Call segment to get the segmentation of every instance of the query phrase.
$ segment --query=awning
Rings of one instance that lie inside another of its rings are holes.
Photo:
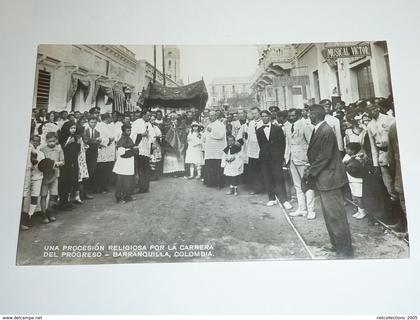
[[[69,102],[74,96],[76,92],[79,85],[83,88],[84,100],[86,101],[88,95],[90,91],[90,81],[84,76],[76,74],[71,74],[69,85],[67,92],[67,100],[65,101]]]
[[[192,83],[188,85],[179,87],[168,87],[158,83],[149,83],[147,89],[139,100],[140,104],[146,107],[151,107],[156,105],[164,107],[177,108],[190,107],[194,107],[198,109],[204,109],[208,99],[208,93],[204,81],[200,79],[200,81]]]

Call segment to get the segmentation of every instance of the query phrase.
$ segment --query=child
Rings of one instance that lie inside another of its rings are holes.
[[[131,125],[127,124],[123,124],[121,128],[122,132],[121,137],[117,143],[117,154],[116,161],[114,166],[113,171],[117,176],[116,187],[115,195],[117,203],[123,204],[127,201],[136,200],[132,197],[131,197],[134,180],[135,168],[134,155],[138,153],[138,147],[135,147],[134,143],[130,137],[131,133]]]
[[[58,199],[58,185],[59,169],[64,163],[64,156],[63,151],[61,147],[57,142],[57,138],[55,132],[48,132],[45,137],[46,141],[46,145],[40,149],[44,154],[47,159],[54,161],[54,166],[53,170],[45,172],[43,178],[41,189],[41,199],[42,223],[47,223],[51,222],[56,221],[55,217],[51,216],[47,207],[47,197],[49,193],[49,203],[56,203]]]
[[[221,166],[224,170],[224,174],[226,177],[226,181],[229,186],[229,191],[225,194],[229,195],[234,194],[236,197],[238,194],[238,189],[239,177],[243,172],[243,162],[241,154],[241,149],[240,145],[236,143],[235,139],[232,135],[228,135],[227,140],[228,146],[223,150]]]
[[[76,133],[78,141],[80,145],[80,150],[78,156],[78,191],[75,195],[74,201],[79,204],[83,204],[82,198],[87,199],[91,199],[92,197],[87,196],[85,192],[85,184],[89,177],[88,169],[86,159],[86,152],[88,147],[83,140],[82,135],[83,137],[84,127],[86,120],[82,118],[77,121],[76,127]]]
[[[185,163],[189,164],[190,170],[190,175],[188,179],[194,179],[194,171],[196,167],[197,173],[196,179],[201,179],[201,167],[204,163],[203,154],[202,152],[203,146],[201,138],[201,134],[199,129],[199,125],[196,121],[191,124],[191,129],[188,135],[187,139],[188,147],[186,152]]]
[[[38,204],[38,200],[40,195],[43,177],[43,173],[38,167],[39,162],[45,158],[44,154],[39,148],[40,142],[41,144],[41,139],[39,135],[34,135],[31,140],[31,142],[33,149],[32,153],[34,154],[31,156],[33,166],[31,171],[30,194],[30,203],[28,213],[27,221],[28,226],[30,225],[29,221],[35,212]]]
[[[32,171],[34,167],[38,161],[36,160],[37,156],[35,150],[30,143],[28,150],[26,170],[24,183],[23,194],[22,204],[21,227],[22,231],[28,230],[30,226],[29,215],[28,215],[30,203],[31,185]]]
[[[343,159],[343,163],[346,165],[346,169],[352,196],[353,200],[357,205],[358,211],[354,214],[352,216],[357,219],[363,219],[366,215],[365,209],[363,208],[362,199],[363,190],[362,186],[363,184],[363,180],[362,176],[363,168],[362,162],[365,155],[361,151],[361,146],[359,143],[351,142],[346,145],[346,154]]]

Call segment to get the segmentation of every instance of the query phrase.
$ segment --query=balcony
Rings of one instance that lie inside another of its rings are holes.
[[[263,59],[262,63],[265,69],[269,68],[282,69],[289,69],[292,67],[291,62],[294,56],[294,48],[290,46],[278,46],[274,47],[271,47],[267,50]]]
[[[290,71],[293,67],[292,62],[294,58],[295,54],[295,49],[293,46],[285,45],[276,45],[274,46],[269,46],[264,50],[262,51],[262,55],[260,59],[258,68],[252,77],[250,82],[252,88],[260,87],[264,87],[267,85],[271,85],[273,78],[277,76],[290,75]]]

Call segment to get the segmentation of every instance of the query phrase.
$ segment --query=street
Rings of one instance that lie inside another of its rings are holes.
[[[46,225],[41,224],[38,217],[34,216],[34,225],[29,231],[20,232],[17,265],[40,264],[87,264],[110,263],[210,261],[230,261],[278,259],[310,259],[310,256],[286,219],[280,207],[266,207],[267,195],[249,195],[246,190],[240,189],[239,196],[225,196],[225,191],[206,187],[199,181],[180,178],[163,178],[159,181],[151,182],[151,193],[137,194],[135,201],[120,205],[116,204],[112,193],[99,194],[92,200],[88,200],[73,211],[56,213],[57,221]],[[408,245],[379,226],[368,226],[366,220],[356,220],[351,217],[352,208],[347,206],[348,215],[356,258],[406,258],[410,255]],[[316,259],[335,258],[324,248],[329,246],[329,239],[317,200],[317,219],[311,220],[302,217],[290,218]],[[70,248],[75,245],[98,246],[105,248],[99,257],[87,257],[64,253],[63,246]],[[133,249],[121,246],[138,245],[143,255],[126,254]],[[169,247],[176,248],[183,253],[174,256]],[[197,249],[204,249],[204,253],[197,255],[191,254]],[[45,254],[50,251],[56,254]]]

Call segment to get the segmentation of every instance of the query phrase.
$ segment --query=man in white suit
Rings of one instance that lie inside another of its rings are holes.
[[[301,179],[308,164],[307,151],[314,127],[312,124],[308,124],[302,117],[301,109],[288,109],[288,120],[291,124],[287,127],[284,127],[286,138],[285,163],[289,165],[298,202],[298,209],[289,215],[292,216],[305,216],[309,219],[315,219],[316,216],[314,206],[314,190],[309,190],[304,194],[301,188]]]

